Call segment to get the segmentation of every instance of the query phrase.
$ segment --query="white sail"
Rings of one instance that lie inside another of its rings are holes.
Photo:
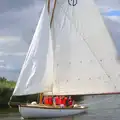
[[[25,95],[38,93],[48,91],[52,91],[53,69],[53,56],[52,45],[52,41],[50,33],[50,25],[47,7],[47,5],[46,3],[41,14],[40,20],[39,21],[32,41],[29,49],[24,63],[19,77],[14,91],[13,94],[14,95]]]
[[[52,24],[52,36],[54,41],[55,61],[56,77],[56,81],[54,85],[53,92],[54,95],[67,95],[88,94],[94,94],[111,93],[120,92],[120,65],[116,58],[117,56],[117,52],[111,37],[110,36],[107,30],[100,14],[93,0],[57,0],[56,6],[55,9],[54,18]]]

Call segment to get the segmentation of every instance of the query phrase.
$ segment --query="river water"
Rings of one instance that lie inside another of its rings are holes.
[[[70,116],[71,117],[57,118],[53,118],[49,120],[120,120],[120,96],[116,95],[112,96],[104,96],[106,97],[101,96],[87,97],[85,98],[84,103],[85,104],[89,106],[88,112],[80,115]],[[21,120],[21,117],[18,111],[19,110],[15,108],[11,108],[9,109],[1,109],[0,112],[0,120]],[[31,119],[34,120],[36,119]]]

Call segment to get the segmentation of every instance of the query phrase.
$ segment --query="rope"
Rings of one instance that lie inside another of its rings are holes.
[[[11,96],[9,101],[8,104],[9,107],[12,108],[11,105],[12,96]]]
[[[54,5],[51,18],[50,24],[50,28],[51,27],[54,16],[54,13],[55,9],[57,0],[54,0]]]
[[[48,14],[50,11],[50,0],[48,0]]]

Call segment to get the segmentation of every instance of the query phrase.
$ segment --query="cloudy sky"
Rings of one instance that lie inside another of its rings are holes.
[[[0,76],[4,76],[8,78],[10,80],[17,80],[18,76],[22,66],[25,56],[27,51],[34,32],[37,22],[40,16],[40,13],[44,3],[44,0],[0,0]],[[120,45],[119,39],[120,37],[120,11],[120,0],[95,0],[97,5],[99,6],[102,15],[103,14],[104,15],[104,19],[109,31],[111,34],[116,43],[117,47],[118,46]],[[120,47],[117,48],[120,49]]]
[[[0,0],[0,76],[6,76],[8,79],[13,80],[17,80],[19,73],[25,57],[25,55],[28,49],[30,41],[31,41],[36,25],[40,15],[41,10],[43,6],[44,0]]]

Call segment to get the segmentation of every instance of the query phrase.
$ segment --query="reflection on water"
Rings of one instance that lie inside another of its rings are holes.
[[[70,116],[71,117],[56,118],[46,119],[49,120],[119,120],[120,116],[120,97],[118,96],[110,96],[108,97],[98,96],[96,97],[89,97],[86,99],[85,99],[84,103],[88,105],[89,105],[89,107],[88,112],[80,115]],[[21,117],[18,111],[18,109],[16,109],[10,108],[12,109],[8,109],[0,110],[0,120],[21,120]],[[31,119],[34,120],[36,119]]]
[[[18,109],[13,109],[9,108],[11,109],[1,109],[0,112],[0,120],[4,120],[2,119],[7,120],[16,120],[20,119],[20,115],[18,111]]]

